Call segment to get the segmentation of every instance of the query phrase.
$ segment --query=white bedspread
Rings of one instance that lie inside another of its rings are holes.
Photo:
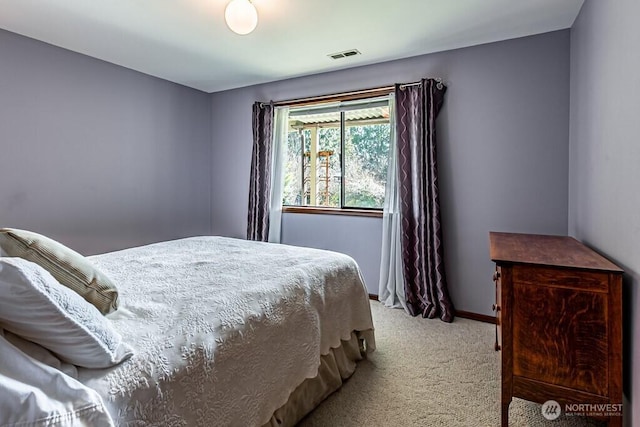
[[[349,338],[352,331],[364,331],[369,352],[375,348],[368,296],[356,263],[349,256],[327,251],[217,237],[197,237],[157,244],[91,257],[92,261],[118,285],[121,299],[120,309],[109,317],[126,342],[135,347],[136,353],[130,360],[111,370],[78,370],[80,380],[100,394],[117,425],[143,426],[259,426],[268,421],[274,411],[287,401],[290,393],[305,379],[316,376],[321,356]]]

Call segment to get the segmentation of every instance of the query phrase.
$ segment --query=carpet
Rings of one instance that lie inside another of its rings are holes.
[[[458,318],[451,325],[436,319],[413,318],[402,310],[385,308],[380,302],[370,301],[376,332],[377,350],[360,363],[355,373],[342,387],[299,423],[299,427],[378,426],[460,426],[487,427],[500,425],[500,353],[494,351],[495,325]],[[541,405],[515,398],[510,405],[510,426],[536,427],[541,426],[567,427],[602,426],[606,423],[583,417],[562,417],[552,422],[542,416]]]

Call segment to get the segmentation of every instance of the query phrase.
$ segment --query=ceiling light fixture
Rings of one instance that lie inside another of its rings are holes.
[[[234,32],[241,35],[245,35],[251,33],[256,28],[258,21],[258,15],[255,7],[250,0],[231,0],[225,10],[225,20],[228,27]]]

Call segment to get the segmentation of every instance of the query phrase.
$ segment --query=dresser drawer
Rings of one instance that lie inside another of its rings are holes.
[[[502,285],[501,280],[501,267],[497,267],[493,275],[493,280],[495,284],[495,293],[496,297],[494,305],[492,307],[496,317],[496,335],[495,350],[497,351],[501,350],[502,346],[502,319],[501,298],[502,294],[501,289]]]

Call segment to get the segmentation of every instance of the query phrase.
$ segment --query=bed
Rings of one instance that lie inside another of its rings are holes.
[[[69,368],[64,375],[75,377],[77,385],[95,401],[101,400],[106,425],[139,426],[292,426],[342,384],[355,370],[357,362],[376,348],[368,297],[358,266],[350,257],[335,252],[227,238],[206,236],[165,242],[89,257],[89,261],[118,285],[120,307],[106,317],[134,353],[127,360],[107,369]],[[57,371],[64,371],[64,360]]]

